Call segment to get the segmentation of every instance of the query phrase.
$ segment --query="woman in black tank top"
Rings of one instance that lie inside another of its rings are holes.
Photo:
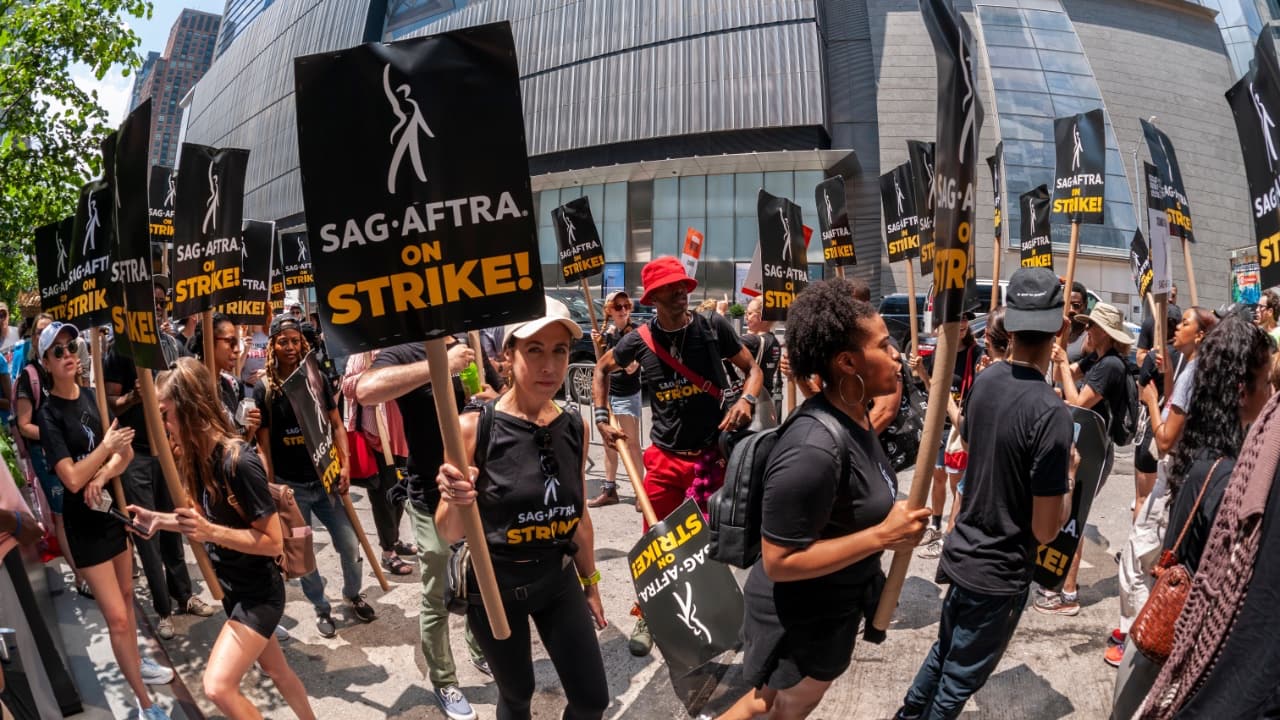
[[[563,717],[572,720],[601,718],[610,701],[598,643],[590,618],[600,630],[606,623],[599,593],[592,525],[585,508],[584,466],[587,437],[579,416],[563,411],[553,400],[567,373],[570,345],[583,334],[562,303],[547,297],[547,317],[506,327],[504,351],[512,367],[512,390],[485,405],[480,413],[464,414],[460,425],[473,462],[468,476],[449,463],[442,465],[437,480],[442,500],[436,514],[437,531],[450,544],[463,538],[463,523],[454,506],[477,503],[512,635],[504,640],[495,640],[472,573],[468,572],[468,624],[491,667],[500,694],[498,718],[528,719],[534,687],[529,619],[533,620],[564,687],[567,703]]]

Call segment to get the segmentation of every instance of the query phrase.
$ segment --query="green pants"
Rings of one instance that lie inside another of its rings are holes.
[[[428,667],[428,676],[434,688],[438,689],[458,684],[457,674],[449,637],[449,613],[446,608],[444,598],[449,549],[437,532],[433,516],[407,502],[406,509],[410,516],[419,553],[422,588],[421,605],[419,617],[421,648]],[[483,654],[468,627],[466,631],[466,641],[473,660],[483,660]]]

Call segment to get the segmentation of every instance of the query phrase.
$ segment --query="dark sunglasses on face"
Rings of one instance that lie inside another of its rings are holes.
[[[612,306],[613,309],[617,311],[627,311],[631,310],[633,306],[630,304],[622,304],[614,303]]]
[[[79,347],[79,342],[76,338],[64,344],[55,344],[50,347],[50,351],[55,359],[62,359],[67,353],[74,354],[78,353]]]

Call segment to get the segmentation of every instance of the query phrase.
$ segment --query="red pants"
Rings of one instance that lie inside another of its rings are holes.
[[[683,456],[667,452],[652,444],[645,449],[643,456],[643,463],[645,467],[644,487],[657,518],[661,520],[680,506],[687,498],[688,491],[694,479],[696,456]],[[643,530],[648,531],[649,525],[645,521]]]

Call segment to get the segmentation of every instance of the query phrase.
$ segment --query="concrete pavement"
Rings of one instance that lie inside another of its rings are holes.
[[[1115,672],[1102,661],[1108,631],[1117,623],[1115,551],[1123,544],[1129,525],[1129,505],[1133,497],[1131,449],[1120,450],[1111,479],[1096,498],[1086,533],[1085,561],[1080,574],[1082,612],[1076,617],[1048,617],[1028,608],[1006,655],[988,685],[969,703],[965,718],[1107,718]],[[314,615],[297,582],[290,583],[284,624],[293,637],[284,643],[286,656],[307,687],[319,718],[444,718],[425,679],[425,666],[418,644],[419,577],[390,578],[392,589],[384,594],[367,571],[366,596],[379,618],[368,626],[353,619],[337,598],[338,560],[323,529],[317,529],[318,564],[329,583],[339,629],[337,638],[322,639],[314,628]],[[625,646],[634,621],[628,614],[633,598],[625,557],[641,530],[628,485],[623,484],[624,503],[593,512],[602,592],[610,625],[598,635],[613,698],[606,717],[633,720],[686,716],[674,694],[659,652],[645,658],[632,658]],[[932,582],[937,561],[914,558],[889,640],[882,645],[858,644],[851,669],[835,682],[812,718],[890,718],[934,640],[943,590]],[[201,691],[200,676],[211,645],[225,618],[221,611],[209,619],[177,616],[178,637],[170,641],[147,640],[159,661],[167,654],[184,685],[164,689],[161,703],[170,708],[188,691],[195,707],[185,717],[220,717]],[[81,626],[67,642],[84,650],[80,683],[99,683],[103,689],[84,693],[97,699],[98,711],[124,718],[132,706],[122,690],[96,607],[71,593],[62,600],[75,612],[63,623]],[[463,619],[455,616],[450,624],[461,687],[482,718],[495,717],[496,687],[470,664],[463,638]],[[564,706],[556,674],[535,636],[536,719],[559,718]],[[243,687],[268,718],[293,717],[266,677],[252,670]],[[730,669],[705,710],[720,711],[745,691],[736,667]],[[372,519],[362,490],[353,489],[353,498],[375,549]],[[589,491],[603,475],[603,449],[592,446]],[[155,621],[143,588],[139,600],[152,626]],[[899,475],[901,493],[908,492],[910,470]],[[406,518],[401,538],[413,538]]]

